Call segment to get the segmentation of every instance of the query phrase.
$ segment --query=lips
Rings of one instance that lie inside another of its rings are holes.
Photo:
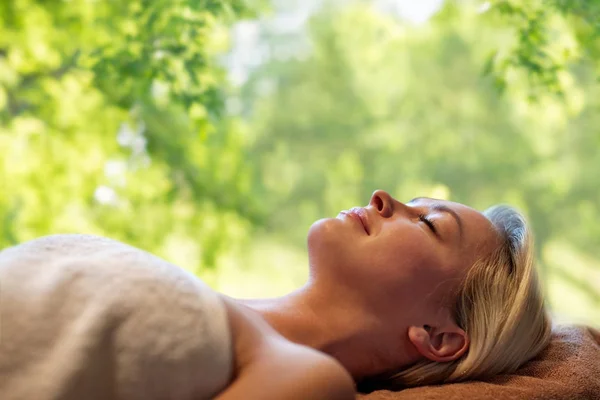
[[[359,223],[360,222],[368,236],[370,233],[368,227],[368,222],[367,215],[366,211],[362,208],[358,207],[355,207],[351,209],[343,212],[345,214],[352,218],[356,219]]]

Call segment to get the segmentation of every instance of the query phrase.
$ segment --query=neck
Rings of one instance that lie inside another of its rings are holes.
[[[368,313],[350,303],[343,305],[331,300],[331,293],[316,289],[314,285],[308,284],[301,289],[279,298],[237,301],[259,313],[271,326],[287,339],[295,343],[310,347],[328,354],[335,358],[357,379],[376,373],[384,372],[384,367],[390,360],[382,360],[391,353],[402,354],[398,348],[382,349],[379,341],[375,340],[379,331],[384,332],[380,323]],[[321,293],[328,293],[330,296],[322,296]]]

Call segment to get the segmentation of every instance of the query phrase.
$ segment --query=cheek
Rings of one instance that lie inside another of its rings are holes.
[[[438,258],[437,251],[430,238],[418,229],[405,230],[397,232],[391,232],[380,238],[376,238],[369,251],[372,255],[373,261],[373,265],[377,270],[401,277],[417,274],[426,266],[434,264]]]
[[[415,232],[411,235],[407,235],[399,241],[397,235],[393,237],[394,240],[385,241],[372,246],[370,262],[364,276],[375,283],[377,291],[384,297],[392,297],[401,296],[407,299],[416,294],[425,291],[431,286],[435,286],[443,274],[441,273],[443,262],[443,258],[429,238],[419,232]]]

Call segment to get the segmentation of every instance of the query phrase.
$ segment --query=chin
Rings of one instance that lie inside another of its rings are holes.
[[[309,245],[313,241],[321,241],[326,240],[333,237],[339,236],[340,232],[341,224],[341,220],[334,218],[324,218],[326,219],[321,219],[314,222],[309,229],[308,234],[308,239]]]
[[[324,262],[328,264],[333,261],[335,262],[344,251],[345,245],[347,245],[346,233],[342,221],[334,218],[328,218],[316,221],[310,228],[307,237],[308,253],[311,264]]]

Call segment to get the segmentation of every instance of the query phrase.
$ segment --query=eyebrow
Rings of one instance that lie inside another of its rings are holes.
[[[462,239],[464,229],[462,220],[458,213],[452,209],[442,204],[435,203],[431,205],[430,204],[429,209],[435,211],[443,212],[447,213],[453,217],[458,226],[459,230],[459,235]],[[432,200],[431,198],[423,197],[418,197],[409,201],[409,203],[417,202],[421,200]]]

